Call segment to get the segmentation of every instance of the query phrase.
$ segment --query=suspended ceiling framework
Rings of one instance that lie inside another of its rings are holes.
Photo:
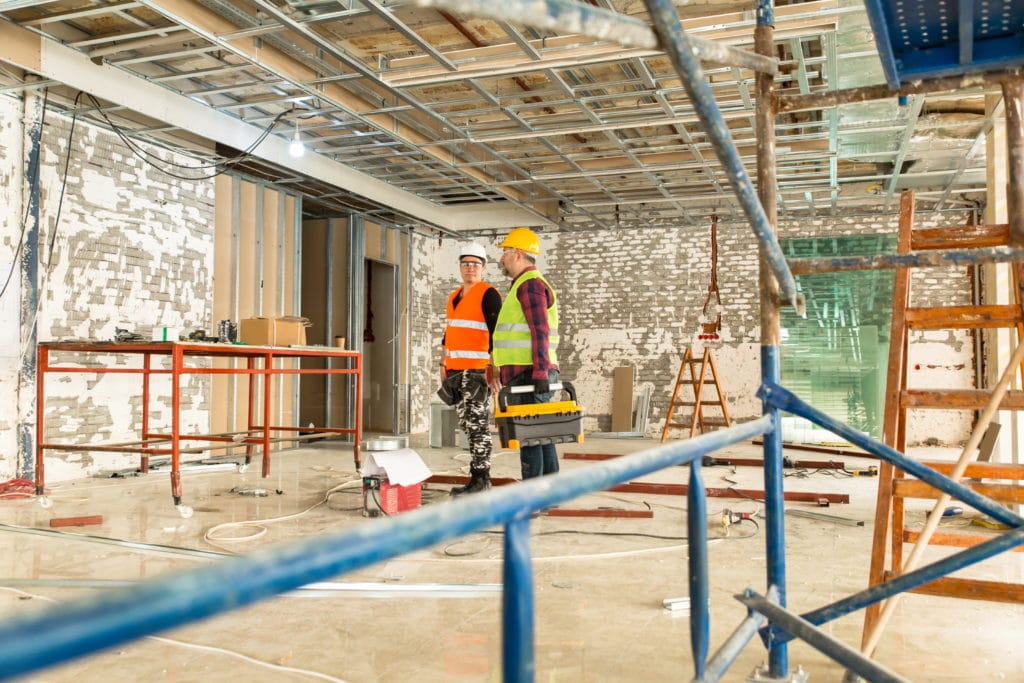
[[[306,213],[327,216],[359,211],[383,221],[425,226],[449,233],[475,233],[526,224],[564,230],[706,226],[710,214],[740,220],[743,215],[677,74],[663,53],[424,8],[405,0],[284,1],[276,0],[0,0],[0,91],[10,95],[45,90],[51,108],[125,131],[133,140],[186,151],[196,157],[194,176],[209,176],[213,163],[303,194]],[[984,85],[958,92],[910,96],[784,113],[777,118],[779,218],[854,216],[897,210],[899,190],[914,188],[920,210],[974,208],[984,195],[986,133],[1004,114],[998,105],[986,116]],[[862,0],[776,2],[775,49],[779,95],[809,94],[885,83]],[[755,172],[754,73],[749,69],[704,63],[705,73],[749,174]],[[689,35],[753,51],[754,3],[749,0],[693,0],[676,6]],[[643,1],[593,0],[589,4],[647,21]],[[296,160],[286,150],[297,133],[308,152]],[[271,134],[250,153],[238,158],[273,123]]]

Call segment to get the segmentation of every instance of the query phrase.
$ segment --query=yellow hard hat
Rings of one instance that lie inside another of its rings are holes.
[[[500,248],[508,248],[519,249],[537,255],[541,254],[539,236],[533,231],[524,227],[517,227],[512,230],[499,245]]]

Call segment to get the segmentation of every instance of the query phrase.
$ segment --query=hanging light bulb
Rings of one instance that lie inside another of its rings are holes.
[[[300,137],[298,122],[297,118],[295,121],[295,126],[294,135],[288,149],[291,156],[296,158],[304,155],[305,147]]]

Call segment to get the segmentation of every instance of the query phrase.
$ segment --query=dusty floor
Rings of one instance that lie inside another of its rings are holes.
[[[338,578],[339,582],[385,582],[392,585],[447,584],[481,586],[469,596],[449,597],[435,591],[398,597],[348,591],[302,597],[283,597],[28,676],[23,680],[88,682],[185,681],[500,681],[500,617],[501,535],[494,530]],[[243,474],[233,470],[184,474],[184,494],[195,515],[183,519],[171,502],[166,472],[125,479],[89,479],[55,485],[49,493],[54,505],[44,510],[35,500],[0,499],[0,604],[4,617],[26,614],[57,603],[112,590],[98,581],[141,580],[214,560],[75,538],[18,532],[9,525],[49,529],[49,519],[102,514],[104,523],[66,532],[192,549],[244,552],[264,545],[349,525],[381,523],[363,516],[357,486],[325,497],[325,491],[356,478],[350,449],[339,443],[324,443],[276,454],[271,477],[261,480],[257,466]],[[536,573],[537,681],[676,681],[692,676],[687,614],[663,609],[662,600],[686,595],[685,499],[660,495],[602,494],[579,500],[572,506],[654,510],[654,519],[538,518],[532,522]],[[912,595],[904,599],[880,647],[879,660],[914,681],[1024,681],[1024,653],[1019,644],[1024,607]],[[786,490],[848,493],[852,503],[824,509],[801,503],[786,506],[866,521],[863,528],[798,517],[786,518],[789,604],[798,612],[820,606],[865,587],[876,478],[840,478],[823,471],[786,478]],[[709,498],[711,549],[712,652],[746,614],[732,596],[748,586],[763,592],[765,554],[762,530],[747,521],[731,528],[727,537],[721,524],[723,510],[754,512],[761,507],[752,499]],[[790,646],[790,662],[810,672],[810,680],[841,681],[843,669],[801,642]],[[432,449],[414,439],[412,445],[436,474],[465,473],[469,454],[454,448]],[[762,488],[760,467],[708,468],[708,487]],[[970,570],[970,576],[1024,582],[1024,555],[1008,554]],[[627,453],[656,445],[652,440],[592,439],[585,444],[558,447],[560,452]],[[757,640],[747,646],[725,680],[744,681],[765,657]],[[849,644],[859,644],[862,618],[859,612],[829,624],[829,633]],[[518,476],[518,456],[505,452],[494,455],[494,476]],[[644,479],[685,484],[686,469],[675,468]],[[447,487],[431,486],[424,492],[425,505],[445,504]],[[760,448],[746,444],[721,451],[721,456],[759,457]],[[269,497],[241,496],[232,487],[269,488]],[[827,460],[827,455],[787,451],[792,458]],[[563,469],[589,466],[586,460],[563,460]],[[848,467],[865,467],[872,461],[844,457]],[[228,523],[215,532],[220,541],[204,540],[210,528]]]

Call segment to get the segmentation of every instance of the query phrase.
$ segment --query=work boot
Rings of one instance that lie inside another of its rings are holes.
[[[470,481],[464,486],[453,488],[450,492],[451,496],[456,497],[464,494],[482,492],[491,488],[489,472],[485,471],[472,471]]]

